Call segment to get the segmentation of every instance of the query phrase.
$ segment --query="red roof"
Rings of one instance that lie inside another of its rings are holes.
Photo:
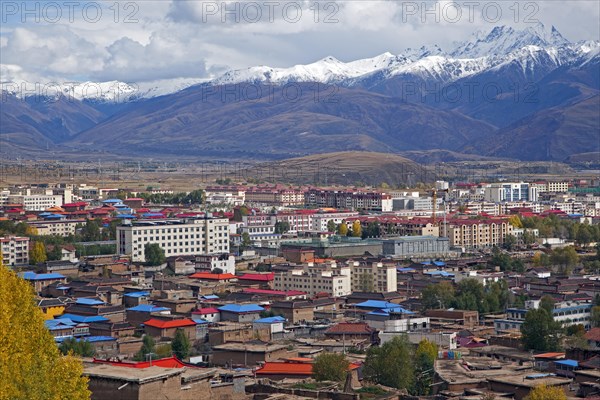
[[[370,335],[375,331],[366,323],[352,323],[342,322],[327,329],[325,333],[330,334],[339,335],[343,334],[366,335]]]
[[[265,362],[262,368],[256,371],[256,375],[302,375],[311,376],[313,369],[313,365],[309,363],[300,363],[278,362]]]
[[[147,368],[154,366],[166,368],[176,368],[191,367],[191,365],[185,364],[173,356],[173,357],[156,360],[151,361],[153,362],[146,361],[136,362],[112,361],[102,360],[94,358],[93,362],[100,364],[108,364],[114,366],[132,368],[142,369]]]
[[[207,308],[201,308],[197,310],[192,312],[192,314],[206,315],[207,314],[218,314],[219,312],[219,310],[215,308],[211,307]]]
[[[83,201],[80,202],[68,203],[62,205],[63,209],[65,207],[78,207],[87,206],[88,203]]]
[[[178,328],[190,326],[195,326],[197,323],[190,319],[170,320],[160,320],[154,318],[144,322],[144,325],[153,327],[161,329],[172,328]]]
[[[305,295],[308,293],[296,290],[284,291],[261,289],[260,289],[247,288],[243,290],[243,293],[254,294],[261,294],[277,296],[292,296]]]
[[[273,281],[274,279],[274,273],[261,274],[259,273],[247,273],[239,277],[239,279],[254,281],[260,281],[264,282]]]
[[[590,329],[585,335],[586,340],[595,341],[597,342],[600,341],[600,328],[596,328],[598,327]]]
[[[216,280],[227,280],[235,278],[234,274],[229,273],[219,274],[215,274],[208,272],[198,272],[189,276],[189,278],[197,279]]]

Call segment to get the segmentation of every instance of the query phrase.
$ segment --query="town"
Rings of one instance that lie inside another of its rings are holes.
[[[2,262],[32,287],[45,325],[62,353],[81,356],[92,399],[374,399],[523,399],[540,389],[569,398],[598,398],[600,371],[600,179],[545,180],[485,183],[436,181],[431,187],[410,188],[253,184],[220,180],[185,192],[149,187],[144,190],[69,183],[9,185],[0,190],[0,234]]]

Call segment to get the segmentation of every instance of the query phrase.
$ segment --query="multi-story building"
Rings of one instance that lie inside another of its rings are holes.
[[[379,261],[371,260],[350,260],[346,263],[351,267],[351,280],[353,292],[397,292],[397,267],[393,264],[385,264]]]
[[[410,218],[403,218],[391,215],[380,215],[378,216],[361,216],[354,218],[361,222],[361,226],[364,231],[370,223],[375,223],[379,224],[381,236],[391,235],[404,236],[440,236],[440,228],[433,223],[431,218],[424,218],[420,217]]]
[[[42,221],[31,221],[27,224],[37,229],[37,235],[53,235],[65,237],[73,235],[76,233],[76,229],[78,225],[84,225],[87,221],[84,219],[75,219],[71,220],[64,220]]]
[[[355,210],[363,209],[373,211],[387,212],[392,211],[393,207],[392,196],[385,193],[371,191],[349,190],[321,189],[319,188],[311,188],[304,193],[305,205],[311,207],[330,207]]]
[[[337,266],[335,262],[329,263],[316,265],[312,263],[302,266],[274,270],[274,289],[283,291],[296,290],[305,292],[310,296],[314,296],[319,293],[326,293],[332,297],[348,296],[352,292],[351,267],[343,265]]]
[[[485,188],[484,195],[484,200],[492,202],[519,201],[537,201],[538,197],[538,188],[525,182],[513,183],[502,182],[504,183],[494,183]]]
[[[246,202],[249,203],[269,205],[282,207],[297,206],[303,205],[305,196],[303,190],[289,187],[284,187],[277,185],[278,186],[252,187],[247,189],[245,195]]]
[[[349,211],[345,212],[319,213],[314,214],[312,218],[312,225],[311,230],[318,232],[324,232],[328,231],[328,227],[329,221],[333,221],[336,226],[340,224],[344,221],[350,226],[354,220],[358,217],[359,213],[354,211]]]
[[[591,328],[591,311],[593,304],[589,302],[571,301],[563,301],[555,304],[552,312],[554,321],[561,323],[563,327],[580,324],[584,326],[587,331]],[[540,300],[533,300],[525,302],[525,308],[510,308],[506,310],[507,318],[494,320],[496,333],[519,330],[524,322],[526,313],[531,309],[535,309],[539,308]]]
[[[141,262],[145,261],[144,249],[146,244],[157,243],[164,250],[166,257],[185,255],[193,255],[223,253],[229,253],[229,222],[227,218],[208,218],[173,219],[155,220],[143,220],[127,223],[117,227],[117,254],[131,255],[132,261]]]
[[[277,222],[287,222],[289,225],[289,232],[299,232],[308,231],[312,230],[313,218],[316,212],[315,210],[298,210],[291,212],[281,212],[277,213],[276,218]]]
[[[426,257],[431,258],[446,257],[449,252],[449,238],[432,236],[402,236],[383,240],[383,255],[399,258],[421,258]]]
[[[4,264],[9,266],[26,265],[29,263],[29,243],[30,239],[27,237],[8,236],[0,238],[1,251]]]
[[[240,188],[235,187],[221,186],[215,186],[211,187],[207,187],[205,190],[206,199],[206,203],[211,204],[224,204],[232,206],[242,206],[245,202],[245,190]]]
[[[473,248],[482,248],[502,245],[506,236],[513,234],[513,226],[505,219],[454,219],[447,222],[447,226],[448,236],[450,240],[450,246],[456,247]]]
[[[51,194],[10,194],[7,199],[8,203],[13,204],[18,204],[22,205],[23,209],[27,211],[43,211],[49,208],[56,207],[60,207],[63,203],[63,196]]]
[[[213,254],[199,255],[195,257],[195,266],[197,270],[204,271],[212,271],[216,268],[220,269],[225,273],[235,274],[235,257],[227,253],[221,254]]]

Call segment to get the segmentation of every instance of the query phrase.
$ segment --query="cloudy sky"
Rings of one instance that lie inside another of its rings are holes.
[[[444,49],[451,49],[453,42],[468,39],[475,31],[488,31],[497,25],[511,25],[522,29],[542,21],[548,28],[553,25],[570,41],[600,39],[600,1],[496,1],[428,1],[406,2],[384,1],[274,1],[186,1],[182,0],[82,2],[74,1],[21,1],[1,0],[0,48],[1,80],[5,82],[13,79],[65,81],[110,81],[140,82],[180,79],[205,79],[219,75],[228,69],[260,65],[283,67],[313,62],[329,55],[345,61],[375,56],[387,51],[398,54],[406,48],[437,44]]]

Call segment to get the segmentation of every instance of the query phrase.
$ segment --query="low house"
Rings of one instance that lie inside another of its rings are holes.
[[[123,294],[123,303],[125,307],[133,307],[137,306],[141,304],[148,304],[150,297],[150,291],[137,291],[135,292],[129,292]]]
[[[208,322],[214,323],[215,322],[219,322],[220,320],[220,313],[218,309],[213,307],[210,307],[206,308],[201,308],[197,310],[192,312],[192,315],[200,318]]]
[[[311,378],[313,373],[313,364],[314,360],[310,358],[303,358],[297,357],[284,360],[285,361],[275,361],[265,362],[261,368],[257,369],[255,373],[258,378],[266,378],[277,381],[285,379],[304,379]],[[361,364],[355,363],[350,363],[348,369],[351,374],[352,380],[352,387],[360,387],[358,372]]]
[[[140,305],[126,309],[126,318],[128,322],[134,326],[137,326],[142,324],[146,321],[152,318],[153,314],[162,315],[168,315],[172,312],[169,308],[163,307],[159,307],[149,304],[140,304]]]
[[[115,338],[133,336],[135,332],[135,328],[127,322],[112,322],[109,321],[105,322],[94,322],[90,323],[90,334],[96,336],[110,336]]]
[[[253,329],[264,329],[266,328],[270,330],[272,336],[276,334],[283,334],[284,330],[284,325],[286,321],[284,317],[278,316],[273,316],[275,317],[270,317],[258,319],[253,321]]]
[[[232,367],[235,366],[252,366],[269,361],[274,361],[283,358],[297,356],[297,353],[287,350],[287,346],[257,342],[246,342],[242,343],[234,342],[230,342],[219,345],[213,346],[212,363],[215,365]]]
[[[196,322],[190,319],[168,320],[162,320],[154,318],[144,322],[145,333],[156,338],[165,338],[174,339],[177,329],[182,329],[185,335],[191,340],[196,340]]]
[[[273,289],[274,273],[247,273],[238,277],[238,285],[243,286],[254,286],[258,285],[259,289]]]
[[[59,315],[63,314],[66,306],[62,299],[54,298],[42,298],[38,300],[37,306],[41,309],[45,319],[52,319]]]
[[[67,338],[74,337],[85,336],[89,335],[89,325],[85,323],[78,323],[71,320],[72,319],[65,318],[61,319],[57,319],[49,320],[45,321],[45,326],[51,333],[55,339]]]
[[[218,308],[221,315],[221,320],[224,321],[247,322],[251,322],[259,318],[260,312],[264,311],[264,308],[255,304],[228,304]]]
[[[24,279],[32,284],[36,293],[41,293],[44,288],[54,283],[60,283],[64,284],[68,281],[64,275],[57,273],[45,273],[37,274],[34,272],[30,271],[18,274]]]
[[[377,343],[377,331],[369,326],[367,323],[355,323],[343,322],[332,326],[325,331],[325,337],[332,339],[343,340],[345,339],[350,340],[354,339],[366,341],[370,343]]]
[[[231,273],[215,274],[208,272],[198,272],[189,276],[189,278],[193,279],[197,279],[203,281],[207,281],[217,283],[226,283],[237,277]]]
[[[294,324],[314,320],[314,305],[309,301],[279,301],[277,302],[273,302],[270,309],[273,313],[282,315],[290,322]]]

